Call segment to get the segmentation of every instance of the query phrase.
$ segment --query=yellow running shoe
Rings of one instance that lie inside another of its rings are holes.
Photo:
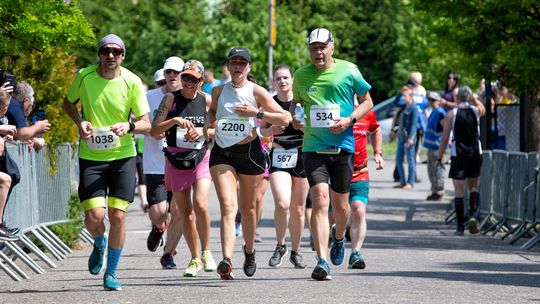
[[[201,269],[202,268],[201,264],[201,260],[198,258],[194,258],[190,260],[190,262],[184,272],[184,277],[195,277]]]
[[[206,250],[202,252],[202,262],[204,267],[204,271],[207,272],[213,272],[215,271],[217,267],[214,259],[210,250]]]

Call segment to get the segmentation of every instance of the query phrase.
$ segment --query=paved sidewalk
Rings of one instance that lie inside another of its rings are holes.
[[[36,275],[28,269],[31,279],[15,282],[0,271],[0,303],[174,303],[331,303],[499,303],[540,303],[540,245],[529,251],[521,251],[517,245],[512,246],[497,238],[479,235],[454,236],[455,225],[444,225],[443,220],[447,212],[452,192],[448,191],[444,202],[425,202],[429,187],[425,165],[418,165],[418,172],[422,181],[411,191],[395,189],[391,178],[394,163],[387,159],[386,170],[380,171],[372,170],[371,199],[368,208],[368,234],[363,251],[367,266],[365,270],[347,270],[346,265],[332,266],[332,281],[319,282],[309,279],[315,263],[315,255],[308,246],[308,231],[304,231],[302,246],[304,258],[310,267],[304,270],[293,269],[287,258],[279,269],[271,269],[267,264],[276,244],[273,226],[273,204],[271,192],[267,190],[260,230],[265,242],[256,245],[258,269],[253,278],[247,278],[242,271],[243,256],[241,248],[242,240],[237,239],[233,263],[236,281],[221,281],[216,273],[201,273],[197,278],[185,278],[181,275],[189,260],[187,247],[182,239],[176,260],[179,270],[162,270],[159,261],[163,248],[154,253],[146,251],[146,239],[151,225],[136,203],[129,212],[127,239],[118,274],[124,290],[119,292],[104,292],[102,286],[102,275],[92,277],[87,270],[87,259],[91,249],[88,245],[58,264],[56,269],[45,268],[47,273]],[[216,260],[220,260],[219,227],[219,206],[212,188],[210,206],[212,219],[211,246]],[[346,261],[351,252],[347,246]],[[448,190],[452,185],[447,181]]]

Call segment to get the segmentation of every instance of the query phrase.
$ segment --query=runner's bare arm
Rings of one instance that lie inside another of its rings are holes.
[[[78,110],[76,104],[71,103],[66,97],[64,100],[64,108],[66,112],[68,115],[76,125],[78,128],[81,139],[89,139],[92,133],[93,128],[92,127],[91,123],[87,121],[84,121],[80,115]]]
[[[179,117],[175,117],[170,119],[166,119],[173,102],[174,102],[174,95],[170,93],[167,93],[162,100],[158,108],[153,121],[151,130],[149,134],[155,137],[162,133],[166,131],[175,125],[178,125],[183,128],[193,128],[193,124],[189,121]]]
[[[204,124],[203,133],[206,138],[215,138],[216,116],[218,100],[223,88],[222,85],[213,88],[211,96],[211,101],[210,106],[207,112],[207,117]]]

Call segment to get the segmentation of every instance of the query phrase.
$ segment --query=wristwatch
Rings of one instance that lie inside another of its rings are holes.
[[[351,122],[352,126],[353,125],[357,122],[357,118],[356,118],[351,115],[349,118],[350,118]]]
[[[130,133],[134,133],[133,132],[135,129],[135,123],[131,122],[129,124],[129,128],[128,132]]]
[[[257,119],[262,119],[264,115],[264,111],[263,110],[259,110],[259,111],[256,116]]]

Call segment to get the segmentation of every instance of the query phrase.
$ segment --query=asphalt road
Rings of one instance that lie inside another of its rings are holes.
[[[429,187],[424,165],[419,165],[418,172],[423,181],[411,191],[391,189],[394,184],[391,180],[393,162],[387,159],[387,170],[373,171],[368,212],[368,234],[363,251],[367,266],[365,270],[347,270],[346,265],[332,266],[332,281],[317,282],[309,278],[316,261],[315,254],[309,247],[308,230],[304,230],[302,251],[309,268],[302,270],[294,269],[287,259],[278,269],[268,267],[268,261],[276,244],[273,226],[273,202],[270,190],[265,197],[263,218],[259,231],[265,241],[256,245],[258,269],[254,277],[248,279],[242,272],[243,255],[241,250],[242,240],[237,239],[233,261],[235,281],[222,281],[216,273],[202,273],[196,278],[181,277],[189,258],[187,247],[183,239],[175,260],[180,269],[162,271],[159,260],[163,249],[151,254],[146,248],[146,240],[150,227],[149,221],[135,203],[129,212],[127,238],[118,273],[124,290],[117,292],[104,292],[102,286],[102,275],[92,277],[85,268],[91,248],[88,244],[62,261],[57,261],[57,268],[51,269],[39,261],[47,272],[38,276],[23,266],[31,278],[16,283],[0,271],[0,303],[264,303],[520,303],[540,303],[540,245],[529,251],[521,251],[519,247],[489,236],[478,235],[454,236],[454,226],[443,223],[452,193],[449,182],[444,202],[425,202]],[[219,230],[219,206],[212,188],[210,207],[212,219],[211,246],[216,260],[220,259]],[[350,252],[347,244],[346,261]]]

